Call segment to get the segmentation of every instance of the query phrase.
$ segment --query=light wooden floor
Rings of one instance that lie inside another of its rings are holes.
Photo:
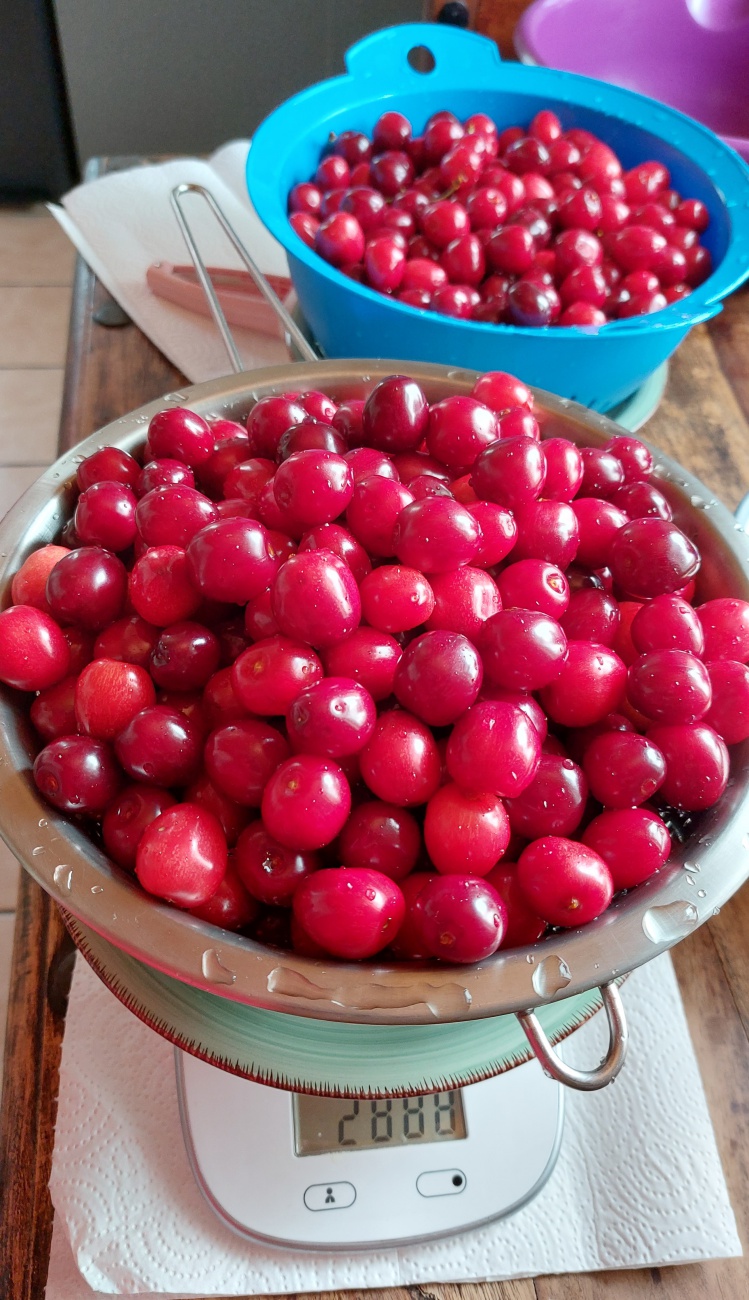
[[[24,490],[55,457],[74,259],[73,247],[45,209],[41,206],[23,209],[0,208],[0,518]],[[10,962],[19,867],[0,840],[0,1055],[4,1039]]]

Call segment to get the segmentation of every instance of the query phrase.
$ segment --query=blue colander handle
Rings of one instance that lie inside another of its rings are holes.
[[[460,84],[472,85],[477,77],[495,72],[501,64],[499,50],[494,42],[478,34],[439,24],[411,23],[384,29],[366,37],[351,47],[345,55],[346,70],[358,80],[375,80],[383,90],[393,87],[401,91],[408,86],[438,88],[442,82],[453,87]],[[409,53],[425,49],[432,57],[435,66],[429,71],[420,71],[409,63]]]

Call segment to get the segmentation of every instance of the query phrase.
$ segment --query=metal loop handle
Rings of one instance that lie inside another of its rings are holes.
[[[283,325],[287,336],[287,344],[291,339],[305,361],[319,361],[319,355],[304,336],[253,259],[209,190],[201,185],[193,183],[182,183],[172,190],[171,203],[214,319],[219,330],[235,373],[240,373],[245,369],[216,292],[182,207],[181,199],[187,194],[196,194],[203,198],[218,221],[263,296],[275,311]]]
[[[628,1043],[628,1030],[621,997],[616,983],[607,983],[600,988],[608,1021],[610,1036],[609,1050],[597,1068],[588,1071],[578,1070],[564,1063],[556,1053],[535,1014],[531,1012],[516,1012],[517,1017],[525,1033],[532,1050],[546,1072],[555,1080],[571,1088],[582,1091],[594,1091],[607,1085],[617,1076],[625,1060]]]

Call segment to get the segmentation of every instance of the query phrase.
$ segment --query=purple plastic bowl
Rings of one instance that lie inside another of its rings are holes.
[[[749,162],[749,0],[537,0],[524,13],[514,34],[517,54],[524,61],[594,77],[662,101],[705,124]]]

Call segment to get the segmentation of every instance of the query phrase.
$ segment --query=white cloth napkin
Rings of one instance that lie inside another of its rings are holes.
[[[195,182],[208,188],[263,272],[288,276],[288,265],[284,250],[262,225],[249,201],[243,176],[250,141],[238,140],[221,147],[208,161],[188,158],[116,172],[77,187],[63,197],[62,206],[48,205],[55,217],[104,286],[139,327],[190,381],[196,383],[228,374],[232,368],[214,322],[155,296],[146,285],[146,271],[153,262],[189,263],[191,259],[170,204],[171,189],[183,182]],[[242,267],[236,253],[201,198],[187,196],[186,211],[206,265]],[[239,351],[246,369],[286,363],[290,358],[283,341],[232,326]]]
[[[458,1281],[493,1280],[552,1273],[681,1263],[742,1253],[671,961],[667,953],[632,974],[622,990],[632,1038],[628,1059],[616,1084],[595,1095],[569,1093],[561,1153],[553,1174],[537,1197],[513,1216],[477,1230],[431,1243],[367,1254],[285,1252],[243,1240],[224,1227],[203,1200],[192,1177],[180,1131],[172,1047],[116,1001],[80,958],[76,965],[67,1017],[51,1185],[56,1227],[46,1300],[82,1300],[90,1294],[257,1295]],[[590,1065],[604,1050],[607,1029],[600,1014],[569,1039],[563,1053],[575,1065]]]

